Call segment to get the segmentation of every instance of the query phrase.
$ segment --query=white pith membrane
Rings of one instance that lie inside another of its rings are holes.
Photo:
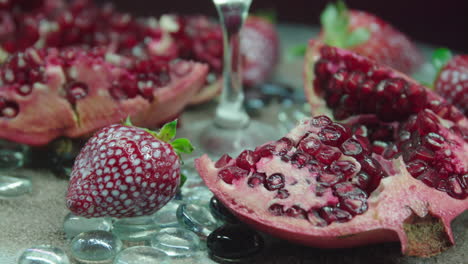
[[[265,172],[267,177],[274,173],[281,173],[285,176],[286,188],[290,194],[289,198],[283,199],[275,198],[276,192],[267,190],[262,184],[253,188],[247,185],[248,176],[229,184],[222,180],[218,174],[222,169],[235,163],[235,159],[231,160],[225,167],[217,168],[207,155],[196,160],[196,167],[206,184],[219,200],[243,221],[262,231],[288,240],[306,245],[320,247],[348,247],[371,243],[387,241],[401,241],[403,253],[410,255],[427,256],[436,254],[443,250],[441,245],[436,249],[424,247],[425,241],[415,241],[411,235],[406,233],[407,227],[414,218],[419,219],[433,218],[439,221],[443,236],[433,239],[450,244],[454,243],[450,223],[455,217],[468,208],[468,200],[455,199],[443,192],[435,190],[409,174],[401,158],[390,160],[385,160],[377,155],[373,155],[389,176],[382,179],[377,189],[372,192],[367,200],[368,210],[362,214],[353,216],[351,220],[344,223],[334,222],[325,226],[317,226],[313,218],[306,219],[273,215],[268,209],[271,204],[276,203],[284,205],[286,210],[289,206],[297,205],[306,210],[312,207],[324,205],[336,198],[332,192],[326,192],[321,198],[315,195],[316,177],[305,168],[299,169],[290,163],[281,162],[280,158],[276,156],[261,158],[256,167],[257,171]],[[286,136],[296,142],[304,136],[306,132],[315,131],[307,119],[302,122]],[[339,158],[355,161],[352,157],[343,157]]]

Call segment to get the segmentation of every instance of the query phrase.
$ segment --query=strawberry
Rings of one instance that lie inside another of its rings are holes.
[[[452,56],[450,51],[446,49],[439,49],[434,52],[432,60],[437,73],[437,75],[433,85],[436,91],[448,101],[460,109],[468,117],[468,55],[462,55]]]
[[[244,57],[243,80],[246,85],[250,86],[258,84],[268,79],[272,74],[279,61],[280,48],[278,35],[274,24],[271,19],[263,16],[249,16],[242,31],[241,46],[241,50]]]
[[[322,32],[319,39],[329,45],[347,49],[386,65],[408,74],[414,72],[423,63],[423,58],[421,53],[405,35],[383,20],[376,16],[366,12],[355,10],[348,10],[342,1],[338,1],[337,4],[329,4],[323,12],[321,16]]]
[[[135,127],[128,121],[124,124],[115,124],[101,129],[87,142],[77,157],[72,170],[66,200],[66,205],[74,214],[90,218],[106,216],[119,218],[139,216],[152,214],[166,204],[175,194],[181,182],[179,153],[191,153],[193,148],[188,140],[183,138],[174,140],[177,121],[171,122],[162,127],[158,133],[149,130]]]

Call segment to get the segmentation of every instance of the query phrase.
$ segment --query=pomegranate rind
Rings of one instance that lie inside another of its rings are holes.
[[[259,230],[292,242],[314,247],[329,248],[342,248],[389,241],[400,241],[403,254],[427,257],[437,254],[454,244],[454,240],[450,225],[453,219],[468,208],[468,199],[462,200],[454,199],[444,192],[438,191],[426,185],[413,177],[408,173],[402,160],[398,159],[382,163],[385,170],[391,176],[383,178],[377,189],[372,192],[368,200],[369,209],[363,214],[354,216],[349,222],[343,223],[334,222],[328,226],[322,227],[315,226],[305,219],[282,216],[273,216],[267,209],[270,198],[266,198],[268,192],[263,189],[252,189],[246,184],[247,178],[228,184],[218,177],[218,172],[227,166],[235,164],[235,158],[223,167],[216,169],[215,164],[206,154],[194,161],[196,168],[207,186],[221,202],[241,220]],[[412,225],[416,219],[429,218],[437,218],[436,225],[440,225],[443,230],[439,236],[434,237],[430,234],[421,234],[426,239],[416,242],[414,233],[418,233],[418,225]],[[286,137],[293,139],[304,135],[305,122],[299,126]],[[256,166],[271,167],[275,165],[269,158],[262,158]],[[308,198],[306,193],[299,201],[294,201],[299,205]],[[287,172],[290,168],[280,168]]]

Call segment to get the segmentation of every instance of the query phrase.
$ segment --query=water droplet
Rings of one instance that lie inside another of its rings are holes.
[[[79,216],[74,215],[70,212],[64,219],[63,227],[67,238],[70,239],[81,233],[94,230],[110,231],[112,228],[112,222],[111,218],[99,217],[101,218],[87,218]]]
[[[114,260],[113,264],[148,264],[165,263],[169,259],[166,253],[156,248],[151,247],[147,246],[137,246],[135,247],[131,247],[124,250],[119,253]]]
[[[158,227],[162,228],[171,227],[175,227],[179,225],[176,214],[177,208],[179,207],[180,203],[180,202],[173,200],[167,204],[162,208],[155,213],[153,215],[153,220],[156,224]]]
[[[69,259],[63,250],[59,248],[48,245],[41,245],[30,248],[26,249],[21,255],[18,260],[18,264],[68,264],[70,263]]]
[[[188,257],[194,255],[199,248],[200,240],[198,236],[194,233],[188,230],[182,228],[174,227],[163,229],[151,238],[151,246],[158,249],[164,251],[168,255],[174,257]]]
[[[219,200],[215,197],[213,196],[210,201],[210,203],[209,207],[212,214],[214,216],[218,219],[219,219],[225,222],[232,223],[238,223],[239,221]]]
[[[213,231],[220,226],[220,223],[216,220],[208,209],[208,208],[195,204],[181,204],[177,210],[177,216],[179,223],[202,237],[206,237]]]
[[[32,192],[32,183],[30,179],[10,176],[4,175],[0,175],[0,199],[5,198],[3,199],[11,198],[23,195]]]
[[[228,224],[217,229],[208,236],[207,245],[209,253],[216,258],[225,259],[240,259],[249,257],[259,252],[263,247],[264,243],[262,237],[257,233],[251,229],[243,225],[232,225]]]
[[[147,240],[153,235],[158,232],[159,228],[158,224],[153,220],[153,215],[149,215],[145,216],[125,218],[119,219],[114,222],[112,232],[118,237],[122,240],[129,241],[142,241]]]
[[[78,261],[86,263],[94,263],[110,261],[113,259],[122,248],[122,241],[110,232],[102,231],[90,231],[79,234],[71,241],[71,253],[74,258]]]

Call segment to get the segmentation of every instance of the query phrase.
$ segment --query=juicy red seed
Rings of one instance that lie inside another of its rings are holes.
[[[417,177],[423,173],[427,168],[427,164],[424,161],[418,160],[414,161],[413,161],[406,164],[406,167],[408,171],[413,177]]]
[[[273,204],[268,208],[268,209],[271,214],[276,216],[280,216],[284,215],[284,206],[279,204],[275,204],[277,203]]]
[[[302,152],[298,151],[297,152],[293,154],[291,158],[291,162],[294,164],[297,164],[299,168],[301,168],[307,164],[309,160],[310,156]]]
[[[286,155],[292,148],[294,144],[293,143],[290,138],[283,137],[274,143],[275,145],[275,150],[278,155],[283,156],[281,155]]]
[[[349,76],[346,84],[344,88],[346,93],[350,94],[355,93],[358,89],[360,84],[365,81],[366,77],[365,74],[359,71],[352,71]]]
[[[371,177],[366,173],[361,171],[361,172],[352,177],[352,183],[359,188],[365,190],[367,190],[371,181]],[[370,192],[372,191],[374,190],[370,190]]]
[[[219,177],[225,182],[229,184],[232,184],[234,180],[238,180],[242,178],[247,176],[248,172],[238,167],[234,166],[230,166],[221,170],[218,174],[218,178]]]
[[[346,177],[347,178],[351,176],[357,172],[357,170],[356,165],[352,162],[348,160],[336,160],[331,164],[330,169],[331,172],[337,174],[337,175],[340,174]]]
[[[382,174],[383,171],[381,166],[380,165],[374,158],[367,156],[361,160],[361,164],[362,170],[369,174],[369,175],[373,177],[378,175]]]
[[[368,134],[368,130],[366,126],[364,125],[354,125],[353,127],[353,131],[354,135],[358,135],[363,137],[367,137],[369,133]]]
[[[422,160],[428,162],[428,161],[432,161],[434,159],[435,155],[433,151],[423,146],[420,146],[415,149],[416,150],[411,150],[410,153],[408,153],[406,162],[407,161]]]
[[[9,118],[7,119],[13,118],[17,116],[19,112],[19,106],[16,102],[12,101],[5,100],[5,99],[0,97],[0,118]]]
[[[321,130],[318,134],[319,139],[325,144],[333,146],[337,146],[345,140],[348,136],[346,129],[342,125],[334,123],[326,126]]]
[[[353,138],[348,138],[340,147],[340,148],[344,155],[351,156],[355,157],[360,156],[363,154],[363,149],[361,145],[357,140]]]
[[[372,144],[372,152],[378,154],[378,155],[382,155],[386,149],[387,149],[388,145],[386,142],[378,141],[374,141]]]
[[[438,134],[433,132],[430,132],[430,133],[423,137],[423,143],[427,146],[433,150],[437,150],[441,149],[445,141],[445,138]]]
[[[438,126],[439,122],[437,117],[431,112],[427,110],[425,110],[419,114],[418,115],[417,120],[418,124],[418,128],[421,135],[425,135],[431,132],[437,132],[439,131]]]
[[[321,171],[323,166],[316,160],[314,159],[310,159],[307,165],[306,165],[310,172],[319,172]]]
[[[441,180],[438,185],[436,189],[443,191],[447,193],[451,196],[457,199],[465,199],[467,196],[467,191],[465,187],[464,189],[461,183],[455,175],[451,177],[450,178]]]
[[[86,83],[72,81],[68,84],[66,89],[67,93],[67,98],[70,102],[70,103],[74,104],[79,100],[85,98],[88,93],[88,87]]]
[[[323,146],[320,150],[316,155],[315,157],[318,161],[323,163],[327,165],[330,165],[333,161],[338,160],[341,156],[342,154],[336,150],[330,147]]]
[[[271,145],[272,144],[269,144],[259,147],[255,150],[255,154],[259,157],[261,158],[264,157],[268,157],[272,156],[275,151],[275,146]]]
[[[187,75],[192,69],[192,64],[184,61],[180,61],[171,65],[171,69],[177,77],[183,77]]]
[[[310,155],[313,155],[317,153],[317,152],[320,148],[322,144],[321,144],[320,140],[316,139],[317,138],[308,137],[301,141],[298,148],[304,152]]]
[[[317,116],[311,119],[311,125],[315,126],[316,127],[325,127],[325,126],[333,123],[331,119],[329,117],[325,116],[321,115],[323,116]]]
[[[339,207],[349,212],[353,215],[361,214],[367,211],[368,206],[367,205],[367,194],[362,190],[350,183],[351,182],[338,183],[334,188],[336,193],[340,198],[340,202]]]
[[[317,179],[317,180],[322,186],[327,187],[333,186],[338,183],[344,180],[343,174],[336,174],[326,173],[322,173],[321,175],[320,173]]]
[[[345,69],[341,69],[332,75],[330,80],[329,87],[328,86],[329,91],[335,93],[335,92],[342,93],[344,92],[346,84],[346,80],[348,79],[348,73]]]
[[[256,167],[255,166],[256,162],[258,162],[259,158],[253,151],[249,150],[245,150],[237,157],[236,161],[236,165],[241,168],[247,170],[249,170]]]
[[[320,217],[319,213],[316,209],[312,209],[308,211],[307,216],[308,221],[314,226],[317,226],[322,227],[327,225],[327,223],[324,219]]]
[[[281,160],[286,163],[290,162],[291,161],[291,157],[287,155],[283,155],[282,157],[281,155]]]
[[[315,75],[317,76],[321,76],[319,77],[323,79],[321,80],[328,80],[330,73],[329,65],[330,65],[329,61],[324,59],[321,59],[315,63],[315,69],[314,67]]]
[[[396,156],[400,154],[399,150],[397,145],[393,143],[390,143],[388,147],[385,150],[383,154],[382,154],[384,158],[389,159],[395,158]]]
[[[281,199],[285,199],[289,197],[290,195],[288,190],[284,189],[280,189],[276,195],[275,198]]]
[[[30,85],[25,84],[23,85],[17,85],[15,88],[16,92],[21,95],[24,96],[31,94],[32,90],[32,86]]]
[[[285,186],[285,180],[283,175],[279,173],[275,173],[275,174],[270,175],[266,180],[264,184],[265,188],[270,191],[281,189]]]
[[[403,130],[399,132],[399,140],[402,142],[409,140],[411,138],[411,134],[410,132],[406,130]]]
[[[438,186],[440,179],[439,174],[433,169],[429,168],[416,178],[418,179],[425,183],[427,185],[431,187],[435,187]]]
[[[339,208],[326,206],[320,209],[319,212],[320,217],[324,219],[328,224],[330,224],[334,222],[346,222],[352,219],[352,215],[348,212]]]
[[[257,186],[265,184],[266,176],[266,174],[256,172],[258,173],[255,173],[251,176],[249,178],[247,182],[248,186],[253,188]]]
[[[215,164],[215,168],[220,168],[226,166],[232,159],[233,158],[228,155],[229,154],[224,154],[224,155],[220,157],[220,158]]]
[[[290,217],[306,219],[307,218],[307,214],[305,210],[300,207],[301,206],[294,205],[286,210],[285,214]]]

